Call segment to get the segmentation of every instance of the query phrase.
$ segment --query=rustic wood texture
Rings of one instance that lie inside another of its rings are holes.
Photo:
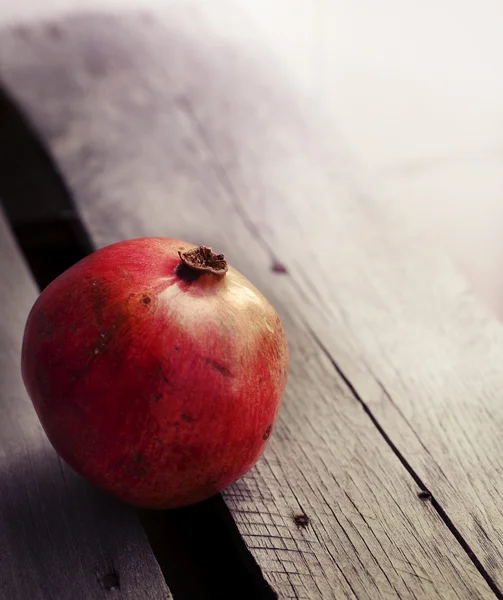
[[[20,374],[20,357],[22,334],[26,317],[37,295],[35,286],[6,225],[0,208],[0,532],[0,598],[8,600],[87,600],[111,597],[135,600],[142,598],[155,600],[172,598],[134,511],[95,490],[61,462],[47,441],[24,389]]]
[[[231,10],[193,3],[193,10],[174,8],[161,18],[87,16],[1,34],[0,49],[2,76],[31,115],[62,168],[95,243],[100,246],[128,236],[165,235],[213,245],[259,286],[280,310],[289,336],[292,358],[290,382],[278,425],[263,459],[253,471],[226,492],[225,498],[249,547],[280,598],[474,598],[494,596],[479,571],[503,588],[501,524],[501,410],[496,393],[503,385],[502,329],[474,300],[443,258],[430,252],[356,185],[354,171],[330,124],[319,123],[283,79],[250,27]],[[434,491],[434,503],[417,498],[420,484]],[[311,520],[306,528],[294,521],[303,513]]]

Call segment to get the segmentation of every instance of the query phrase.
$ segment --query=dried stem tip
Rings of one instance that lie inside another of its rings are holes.
[[[184,251],[179,251],[179,255],[182,262],[185,266],[195,271],[202,273],[211,273],[218,276],[223,276],[228,270],[228,266],[223,254],[215,254],[212,249],[204,246],[201,246]]]

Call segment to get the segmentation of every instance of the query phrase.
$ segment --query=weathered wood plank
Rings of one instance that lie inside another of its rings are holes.
[[[174,10],[161,26],[151,19],[86,17],[0,36],[3,76],[32,115],[61,165],[94,241],[100,246],[120,238],[147,235],[169,235],[217,246],[267,294],[280,310],[290,338],[292,365],[290,383],[279,423],[262,462],[225,496],[241,531],[269,581],[285,598],[375,597],[440,598],[492,597],[491,591],[430,503],[418,501],[416,485],[332,364],[322,346],[329,348],[349,371],[365,401],[379,389],[378,408],[391,435],[399,437],[408,432],[399,410],[377,385],[368,369],[383,362],[376,350],[374,335],[355,336],[352,322],[359,318],[371,332],[380,332],[389,354],[408,355],[405,333],[443,307],[446,283],[436,281],[436,308],[420,311],[408,326],[410,295],[392,287],[412,273],[390,255],[382,224],[371,228],[367,214],[374,205],[361,206],[351,183],[351,172],[338,173],[345,154],[334,155],[320,142],[314,118],[307,123],[281,80],[281,72],[257,58],[257,41],[243,23],[232,21],[233,10],[219,11],[213,2],[208,12]],[[475,508],[469,495],[461,495],[453,518],[469,537]],[[436,464],[443,456],[431,458],[412,433],[403,448],[411,461]],[[406,250],[414,267],[423,263],[409,238],[394,246],[392,254]],[[287,265],[292,276],[279,276],[269,268],[278,255]],[[312,519],[308,528],[297,527],[293,517],[303,511]],[[412,362],[406,378],[423,377]],[[434,490],[448,486],[447,476],[438,477]],[[380,305],[382,289],[389,289],[386,304]],[[428,416],[438,410],[424,399]],[[306,199],[317,203],[317,210],[309,209]]]
[[[0,518],[0,597],[10,600],[42,599],[81,600],[108,598],[113,587],[114,597],[135,600],[142,598],[155,600],[171,597],[134,511],[93,489],[61,462],[47,441],[24,389],[20,374],[20,357],[22,334],[27,314],[37,295],[35,286],[13,241],[0,209]]]

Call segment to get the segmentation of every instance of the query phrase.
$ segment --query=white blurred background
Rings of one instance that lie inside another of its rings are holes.
[[[249,14],[250,25],[262,31],[264,42],[282,63],[292,83],[309,95],[312,109],[331,119],[366,176],[368,190],[395,206],[426,235],[428,240],[446,250],[473,285],[499,315],[503,317],[503,87],[503,3],[499,0],[379,0],[234,0],[234,5]],[[169,10],[172,0],[0,0],[0,25],[51,17],[67,12],[132,10]],[[221,10],[220,0],[208,0],[215,11]]]

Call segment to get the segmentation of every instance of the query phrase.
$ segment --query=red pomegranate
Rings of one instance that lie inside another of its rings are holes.
[[[210,249],[171,239],[147,238],[119,242],[94,253],[67,270],[43,291],[31,311],[25,329],[22,357],[22,376],[43,427],[57,452],[74,469],[96,485],[130,504],[150,508],[173,508],[196,503],[220,491],[248,471],[259,458],[272,431],[286,383],[288,364],[288,351],[284,331],[276,311],[253,285]]]

